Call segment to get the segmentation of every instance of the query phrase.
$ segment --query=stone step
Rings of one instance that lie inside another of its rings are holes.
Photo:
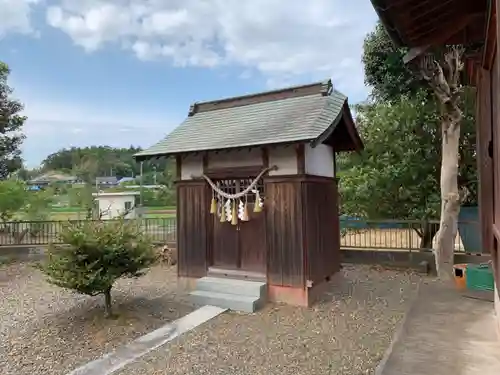
[[[221,278],[226,278],[247,281],[266,282],[266,275],[262,273],[240,270],[230,269],[226,269],[215,267],[209,267],[207,275],[208,277]]]
[[[246,312],[250,313],[254,312],[264,303],[262,299],[258,297],[245,296],[234,294],[216,292],[201,290],[196,290],[190,293],[191,298],[194,303],[200,305],[210,305],[237,311]]]
[[[243,296],[261,298],[265,298],[267,295],[267,287],[266,283],[253,281],[239,280],[227,278],[208,277],[204,277],[196,280],[196,290],[228,294],[235,294],[239,296]]]

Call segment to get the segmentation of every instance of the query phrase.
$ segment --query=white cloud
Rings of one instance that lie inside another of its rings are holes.
[[[8,33],[21,33],[26,34],[31,33],[34,31],[31,24],[30,15],[35,5],[41,1],[39,0],[0,0],[0,39]]]
[[[65,102],[59,98],[52,98],[18,87],[15,92],[17,96],[21,96],[25,105],[24,113],[28,118],[23,130],[27,137],[23,145],[23,156],[27,164],[31,167],[35,166],[49,154],[63,148],[97,145],[107,145],[115,147],[127,147],[131,145],[146,147],[156,142],[174,128],[180,121],[180,117],[172,116],[166,114],[136,113],[128,111],[104,110],[94,107]]]
[[[142,1],[120,0],[62,0],[47,9],[47,23],[67,33],[75,43],[90,52],[103,48],[109,43],[116,43],[135,54],[140,60],[166,59],[176,66],[214,67],[226,64],[239,66],[245,69],[255,69],[274,82],[283,82],[305,77],[314,79],[332,75],[341,86],[355,85],[357,90],[363,89],[362,65],[360,60],[363,37],[374,27],[376,16],[370,3],[364,0],[286,0],[147,0]]]
[[[369,1],[361,0],[119,0],[0,0],[0,38],[8,32],[33,33],[29,15],[37,4],[45,4],[46,22],[51,26],[67,34],[76,44],[90,53],[100,51],[113,43],[142,60],[163,60],[175,66],[216,67],[237,67],[241,70],[240,79],[254,79],[260,75],[266,78],[269,86],[274,87],[332,77],[336,88],[349,95],[351,102],[364,99],[368,93],[363,83],[363,72],[361,63],[362,43],[366,34],[373,29],[377,17]],[[160,135],[167,132],[182,118],[171,118],[167,125],[164,121],[168,114],[149,115],[125,113],[118,119],[115,111],[106,112],[62,102],[55,98],[50,99],[45,94],[29,100],[30,90],[21,96],[26,104],[29,120],[26,126],[28,137],[24,147],[28,161],[38,160],[61,147],[101,144],[103,138],[112,145],[136,144],[148,145],[157,141]],[[144,131],[145,126],[153,131]]]

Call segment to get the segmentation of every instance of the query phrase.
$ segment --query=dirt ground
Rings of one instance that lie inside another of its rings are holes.
[[[117,375],[264,375],[327,375],[331,374],[360,375],[373,374],[392,338],[399,322],[407,310],[416,293],[421,277],[409,272],[400,272],[365,266],[346,266],[334,281],[329,284],[329,290],[325,293],[321,302],[310,308],[304,308],[270,303],[263,309],[253,314],[224,313],[205,324],[182,336],[178,340],[163,346],[117,372]]]
[[[117,320],[103,319],[103,299],[99,297],[86,297],[48,284],[41,273],[29,264],[14,264],[0,266],[0,370],[1,375],[61,375],[130,341],[194,310],[184,291],[177,287],[176,267],[157,266],[152,269],[142,278],[120,280],[113,292],[114,311],[119,315]]]

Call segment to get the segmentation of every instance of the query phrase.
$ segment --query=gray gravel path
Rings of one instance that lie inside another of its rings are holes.
[[[116,320],[103,319],[102,297],[91,298],[72,293],[46,283],[43,275],[28,264],[12,264],[0,266],[0,355],[0,375],[54,375],[63,374],[132,340],[194,310],[183,291],[177,288],[176,267],[155,266],[150,272],[140,279],[125,279],[118,282],[113,293],[115,311],[120,317]]]
[[[321,303],[310,309],[279,305],[269,305],[258,313],[247,315],[227,312],[176,340],[154,351],[120,371],[117,375],[155,375],[166,374],[173,375],[230,374],[241,375],[304,374],[308,375],[343,374],[355,375],[372,374],[390,342],[398,323],[407,310],[421,278],[415,274],[362,266],[346,266],[343,271],[343,277],[331,283],[331,287]]]

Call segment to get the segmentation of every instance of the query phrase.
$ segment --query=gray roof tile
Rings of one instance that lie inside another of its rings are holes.
[[[341,115],[343,106],[348,98],[334,89],[330,96],[324,96],[319,93],[303,96],[294,97],[196,113],[188,118],[164,139],[151,147],[134,155],[139,158],[171,154],[253,146],[271,144],[313,140],[317,138],[331,126]]]

